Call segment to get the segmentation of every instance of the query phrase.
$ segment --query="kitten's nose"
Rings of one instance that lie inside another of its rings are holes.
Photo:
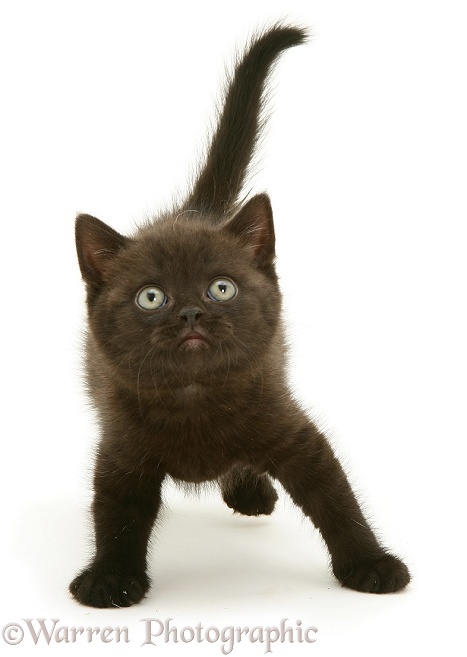
[[[181,310],[178,316],[179,319],[184,319],[188,324],[192,325],[202,316],[203,312],[200,308],[188,308]]]

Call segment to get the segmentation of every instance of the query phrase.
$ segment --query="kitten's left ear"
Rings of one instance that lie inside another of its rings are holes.
[[[260,266],[268,266],[272,264],[275,256],[275,236],[273,222],[273,215],[270,200],[267,194],[259,194],[250,199],[247,203],[234,217],[226,226],[227,230],[237,236],[252,253],[256,262]]]
[[[79,263],[82,275],[86,283],[95,288],[99,287],[104,281],[108,265],[118,252],[129,240],[98,219],[89,215],[81,214],[76,218],[75,232],[76,245]]]

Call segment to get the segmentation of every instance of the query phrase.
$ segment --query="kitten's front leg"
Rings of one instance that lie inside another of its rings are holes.
[[[69,590],[78,602],[94,607],[130,606],[140,601],[149,589],[150,582],[146,572],[146,556],[149,537],[161,503],[161,487],[163,476],[153,471],[122,472],[111,461],[99,456],[94,479],[94,494],[93,511],[95,528],[96,552],[92,563],[86,568],[71,582]]]
[[[329,549],[334,575],[343,586],[363,592],[381,593],[394,592],[404,588],[410,581],[409,571],[403,562],[386,551],[378,542],[362,513],[342,468],[325,437],[311,423],[296,434],[292,444],[282,456],[282,461],[271,474],[279,480],[295,502],[319,529]]]

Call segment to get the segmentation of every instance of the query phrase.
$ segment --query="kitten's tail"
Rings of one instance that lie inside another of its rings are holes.
[[[237,63],[231,80],[228,85],[223,108],[207,154],[206,162],[200,171],[189,198],[184,205],[184,209],[197,210],[221,217],[235,207],[263,125],[262,113],[266,80],[272,66],[282,52],[287,49],[305,42],[307,34],[303,28],[276,24],[254,40],[245,54]]]

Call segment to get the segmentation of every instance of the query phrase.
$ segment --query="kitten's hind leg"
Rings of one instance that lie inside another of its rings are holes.
[[[228,507],[241,514],[250,516],[267,515],[272,514],[278,497],[275,489],[267,475],[256,473],[252,468],[241,466],[236,466],[220,478],[220,484],[223,498]]]

